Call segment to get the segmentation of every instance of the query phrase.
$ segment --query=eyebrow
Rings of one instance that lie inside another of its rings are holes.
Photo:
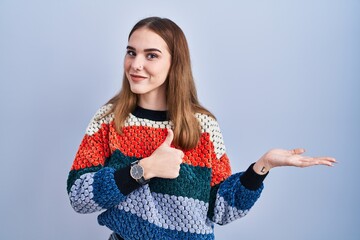
[[[148,48],[143,50],[145,51],[143,52],[154,52],[154,51],[162,53],[159,49],[155,48]],[[135,48],[131,46],[127,46],[128,51],[129,50],[133,50],[136,51],[136,48]]]

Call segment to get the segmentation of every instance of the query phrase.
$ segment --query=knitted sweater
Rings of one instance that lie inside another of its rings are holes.
[[[71,204],[75,211],[82,213],[102,212],[98,217],[99,224],[106,226],[126,239],[214,239],[214,223],[222,225],[245,216],[259,197],[263,187],[262,181],[266,177],[255,174],[251,165],[247,171],[231,175],[229,160],[226,154],[222,135],[217,121],[205,114],[194,114],[200,123],[202,135],[198,144],[194,149],[184,151],[185,156],[180,167],[180,175],[175,179],[154,178],[147,184],[141,187],[130,175],[130,166],[132,162],[150,156],[165,139],[167,135],[167,129],[172,127],[172,122],[167,120],[166,112],[146,110],[139,107],[127,118],[121,134],[116,131],[113,119],[113,113],[106,115],[112,105],[106,105],[99,109],[89,124],[74,161],[67,182],[67,189]]]

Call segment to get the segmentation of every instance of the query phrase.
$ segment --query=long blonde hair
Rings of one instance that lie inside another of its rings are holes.
[[[174,144],[183,149],[193,149],[197,144],[201,135],[200,123],[195,117],[194,113],[203,113],[215,117],[199,103],[192,73],[189,49],[184,33],[173,21],[165,18],[154,17],[150,17],[139,21],[130,32],[128,40],[135,31],[140,28],[147,28],[160,36],[167,44],[171,57],[171,66],[166,81],[166,94],[168,110],[168,116],[174,125]],[[128,116],[135,108],[137,104],[137,95],[131,91],[128,79],[124,73],[123,78],[122,87],[119,93],[109,100],[109,103],[113,104],[111,112],[113,112],[115,117],[114,121],[117,130],[120,134],[125,121]]]

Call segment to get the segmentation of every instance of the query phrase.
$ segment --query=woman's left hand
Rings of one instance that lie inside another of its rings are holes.
[[[258,160],[254,166],[254,171],[260,174],[264,174],[272,168],[277,167],[284,166],[307,167],[316,165],[320,165],[333,166],[334,163],[336,163],[336,159],[331,157],[313,157],[300,155],[305,152],[306,149],[298,148],[291,150],[277,149],[273,149],[269,151],[265,154]]]

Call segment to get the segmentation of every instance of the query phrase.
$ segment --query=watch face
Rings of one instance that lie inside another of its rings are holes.
[[[143,169],[140,165],[136,164],[132,166],[130,172],[131,177],[137,180],[141,178],[142,176],[143,178]]]

